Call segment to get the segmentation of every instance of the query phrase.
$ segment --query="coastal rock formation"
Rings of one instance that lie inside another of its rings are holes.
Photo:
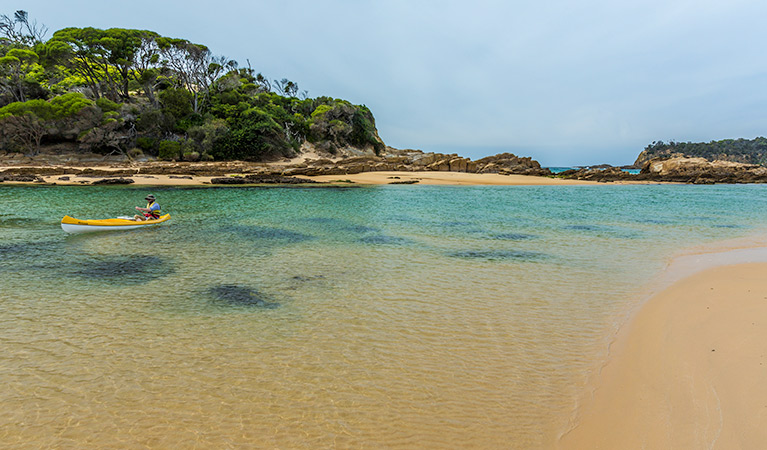
[[[106,178],[97,180],[91,183],[94,185],[123,185],[130,184],[134,183],[134,180],[130,178],[116,177],[118,178]]]
[[[574,169],[565,171],[557,174],[557,177],[569,179],[583,180],[588,181],[607,182],[624,181],[639,180],[639,176],[623,171],[620,167],[594,168],[590,168]]]
[[[304,175],[308,176],[327,175],[342,175],[378,171],[434,171],[480,173],[517,174],[544,176],[551,175],[550,170],[541,168],[538,162],[529,157],[519,157],[509,153],[505,153],[480,159],[476,161],[453,154],[447,154],[424,152],[417,150],[400,150],[387,147],[386,152],[381,155],[368,154],[335,159],[322,158],[306,160],[298,164],[290,165],[284,168],[282,174],[287,176]]]
[[[720,183],[760,183],[767,182],[767,167],[753,164],[748,164],[719,160],[711,161],[701,158],[671,157],[673,158],[657,158],[647,161],[642,168],[639,176],[658,181],[669,181],[701,184]]]
[[[551,175],[550,170],[541,168],[539,162],[534,160],[530,157],[519,157],[510,153],[502,153],[496,155],[483,158],[476,161],[478,173],[488,173],[513,174],[543,176]]]
[[[592,168],[587,168],[576,170],[570,170],[557,174],[557,177],[563,178],[601,182],[634,181],[669,182],[700,184],[727,183],[767,183],[767,167],[757,165],[718,160],[712,161],[702,158],[690,158],[677,155],[672,157],[666,157],[654,158],[644,163],[639,174],[635,175],[624,171],[618,167],[609,167],[604,169]]]
[[[211,179],[211,184],[227,185],[250,184],[299,184],[316,183],[316,181],[293,177],[274,175],[248,175],[246,176],[220,177]]]
[[[35,175],[21,174],[8,174],[0,173],[0,183],[5,181],[12,182],[44,182],[44,179],[39,176]]]

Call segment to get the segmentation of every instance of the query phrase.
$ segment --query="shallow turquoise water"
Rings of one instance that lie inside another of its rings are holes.
[[[59,228],[60,217],[103,218],[131,214],[149,190],[135,187],[0,187],[0,347],[0,382],[10,388],[0,394],[0,438],[11,445],[101,446],[116,440],[138,446],[196,445],[204,449],[254,445],[285,448],[350,447],[439,447],[524,448],[549,446],[561,430],[594,363],[605,354],[605,338],[614,330],[616,318],[676,251],[691,246],[765,231],[767,220],[767,187],[761,186],[538,186],[468,187],[402,186],[323,188],[151,188],[172,221],[152,229],[70,236]]]

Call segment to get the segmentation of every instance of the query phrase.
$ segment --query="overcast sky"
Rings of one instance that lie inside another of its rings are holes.
[[[460,154],[474,159],[504,151],[532,157],[546,166],[607,163],[630,164],[647,144],[655,140],[703,141],[767,135],[767,3],[763,0],[630,0],[526,1],[314,0],[224,1],[131,0],[123,2],[80,0],[24,0],[15,5],[7,3],[5,15],[22,8],[52,31],[70,26],[141,28],[207,45],[215,53],[248,64],[269,78],[290,78],[312,97],[329,96],[367,105],[375,116],[379,134],[389,146]]]

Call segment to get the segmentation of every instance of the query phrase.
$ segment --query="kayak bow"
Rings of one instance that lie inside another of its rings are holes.
[[[111,231],[135,229],[158,224],[170,219],[170,214],[165,214],[159,218],[152,220],[138,221],[121,218],[90,220],[81,220],[66,215],[61,221],[61,226],[64,231],[68,233],[82,233],[100,231]]]

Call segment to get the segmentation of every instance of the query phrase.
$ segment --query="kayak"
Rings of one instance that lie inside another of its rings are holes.
[[[68,233],[82,233],[100,231],[106,231],[129,230],[155,225],[166,221],[170,219],[170,214],[166,214],[157,219],[151,220],[138,221],[126,218],[99,219],[97,220],[81,220],[66,215],[61,221],[61,226],[64,231]]]

